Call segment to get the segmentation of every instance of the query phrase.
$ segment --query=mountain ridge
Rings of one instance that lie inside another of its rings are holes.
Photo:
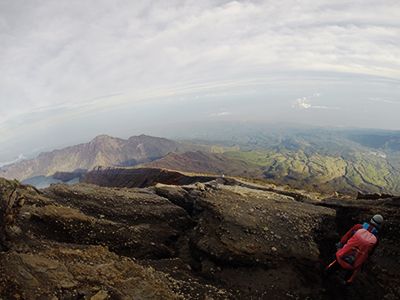
[[[37,176],[50,176],[57,172],[72,172],[79,169],[90,170],[99,166],[128,166],[146,162],[162,157],[169,153],[174,151],[178,152],[186,149],[183,144],[163,138],[153,137],[145,135],[133,136],[127,139],[123,139],[104,135],[99,135],[87,143],[83,143],[76,145],[41,153],[35,158],[29,160],[25,160],[0,168],[0,176],[11,179],[16,179],[21,180]]]
[[[236,133],[232,132],[219,142],[195,140],[176,141],[163,138],[141,135],[123,139],[106,135],[100,135],[88,142],[40,154],[36,159],[22,161],[0,169],[0,176],[11,179],[16,178],[28,184],[43,187],[58,181],[51,177],[61,172],[72,173],[90,171],[100,166],[108,168],[123,167],[162,168],[171,170],[218,175],[226,175],[265,180],[272,183],[328,193],[338,192],[343,194],[376,193],[400,194],[400,151],[396,151],[396,147],[388,147],[387,140],[391,141],[392,145],[397,145],[398,133],[386,132],[383,139],[372,148],[368,146],[375,131],[339,131],[316,129],[305,130],[301,129],[264,131],[259,129],[244,128],[243,133],[238,129]],[[224,131],[218,135],[217,129],[215,133],[222,139]]]

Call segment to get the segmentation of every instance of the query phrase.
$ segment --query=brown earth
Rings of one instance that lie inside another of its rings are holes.
[[[109,188],[86,184],[70,186],[56,184],[42,191],[0,179],[2,208],[0,216],[2,221],[1,234],[5,237],[1,242],[0,263],[0,298],[5,299],[277,299],[397,299],[400,295],[399,260],[399,200],[394,198],[379,200],[354,200],[332,199],[319,200],[314,197],[241,182],[236,180],[219,178],[206,183],[179,186],[158,184],[147,188]],[[367,219],[377,211],[385,215],[387,222],[378,251],[354,285],[346,290],[339,289],[334,280],[321,276],[321,269],[334,252],[334,244],[342,233],[355,222]],[[11,200],[13,209],[3,209],[9,206]]]
[[[213,153],[209,153],[202,151],[190,151],[183,153],[171,153],[157,160],[143,164],[142,167],[159,168],[189,172],[221,175],[222,174],[226,174],[232,176],[236,176],[252,178],[264,178],[264,170],[259,166],[237,159],[232,159],[222,154]]]

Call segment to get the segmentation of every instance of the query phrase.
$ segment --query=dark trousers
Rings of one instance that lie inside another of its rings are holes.
[[[337,261],[331,267],[325,271],[328,276],[338,272],[342,273],[340,275],[344,274],[343,275],[343,277],[346,282],[351,278],[354,272],[353,270],[347,270],[343,269]]]

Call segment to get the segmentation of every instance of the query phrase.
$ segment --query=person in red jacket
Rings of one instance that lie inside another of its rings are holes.
[[[375,250],[378,244],[378,233],[383,223],[383,217],[380,215],[374,215],[370,221],[363,224],[356,224],[343,236],[339,243],[336,244],[337,249],[336,256],[336,260],[329,265],[326,269],[334,270],[339,267],[342,269],[347,271],[345,278],[347,284],[352,283],[355,277],[368,258]]]

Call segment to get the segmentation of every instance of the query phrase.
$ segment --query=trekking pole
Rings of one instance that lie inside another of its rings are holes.
[[[325,270],[328,270],[329,269],[337,263],[337,260],[336,259],[328,265]]]

